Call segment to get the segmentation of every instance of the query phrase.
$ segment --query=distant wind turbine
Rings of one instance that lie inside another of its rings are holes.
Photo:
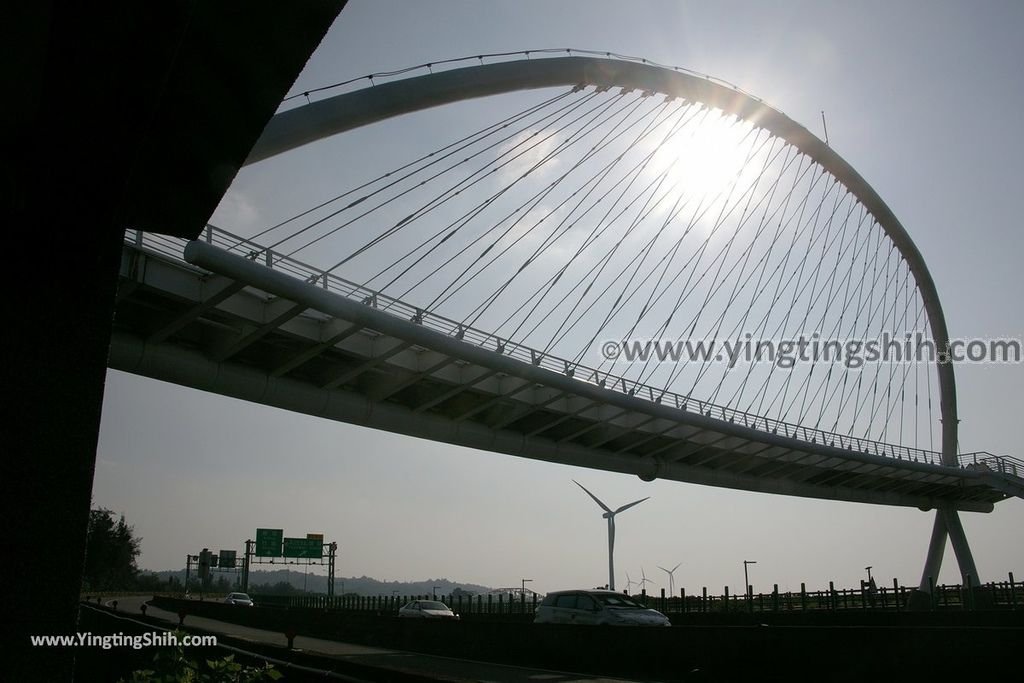
[[[659,566],[659,569],[666,572],[669,576],[669,592],[670,596],[675,596],[674,585],[674,571],[678,569],[681,563],[679,563],[670,570],[664,568]]]
[[[630,578],[628,572],[626,572],[626,590],[627,594],[631,594],[630,591],[631,591],[631,587],[633,583]]]
[[[573,480],[584,491],[605,511],[602,517],[607,519],[608,529],[609,582],[609,590],[615,590],[615,582],[613,557],[615,533],[615,524],[614,519],[617,514],[626,510],[648,499],[648,497],[633,502],[620,507],[613,511],[593,494],[579,483]]]
[[[641,569],[642,577],[640,581],[641,591],[645,591],[646,585],[648,583],[652,583],[654,582],[646,578],[643,567]]]

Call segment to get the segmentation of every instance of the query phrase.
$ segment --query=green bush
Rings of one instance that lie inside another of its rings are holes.
[[[245,666],[235,661],[233,654],[220,659],[199,661],[186,656],[182,646],[158,651],[155,655],[152,669],[142,669],[134,671],[129,679],[121,679],[118,683],[257,683],[280,680],[284,675],[267,662],[264,666]],[[180,640],[186,635],[181,630],[173,633]]]

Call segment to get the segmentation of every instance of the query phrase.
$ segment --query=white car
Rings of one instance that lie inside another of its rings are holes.
[[[246,593],[232,592],[227,595],[224,600],[225,604],[245,606],[253,607],[254,603],[250,597]]]
[[[448,619],[459,619],[458,615],[442,602],[430,600],[418,600],[408,603],[398,610],[398,616],[402,618]]]
[[[606,590],[573,590],[548,593],[535,613],[534,623],[597,625],[666,626],[671,626],[669,619],[660,612],[645,607],[624,594]]]

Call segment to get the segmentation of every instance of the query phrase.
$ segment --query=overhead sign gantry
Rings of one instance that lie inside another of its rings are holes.
[[[323,533],[309,533],[304,537],[285,537],[282,529],[258,528],[254,539],[247,540],[242,572],[242,589],[248,591],[250,565],[255,564],[279,564],[328,565],[327,595],[334,596],[335,565],[337,552],[337,542],[325,543]]]

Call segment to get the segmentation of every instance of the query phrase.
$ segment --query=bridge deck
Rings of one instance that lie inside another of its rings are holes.
[[[362,302],[357,291],[340,294],[299,278],[307,275],[270,260],[274,268],[198,243],[190,257],[203,268],[183,262],[164,248],[157,250],[128,234],[109,366],[118,369],[286,409],[394,432],[523,457],[634,474],[646,479],[660,478],[778,494],[928,508],[949,504],[962,510],[991,511],[995,502],[1024,493],[1024,479],[982,464],[951,468],[916,452],[863,442],[780,424],[702,404],[629,391],[574,376],[573,367],[558,371],[535,358],[530,362],[466,336],[473,331],[454,329],[445,332],[423,325],[417,312],[410,318],[384,310],[374,297]]]

